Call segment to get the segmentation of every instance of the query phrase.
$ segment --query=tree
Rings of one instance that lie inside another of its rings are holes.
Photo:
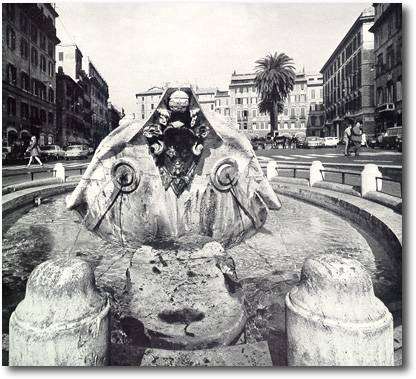
[[[262,112],[266,111],[270,116],[271,131],[277,130],[278,113],[282,113],[284,101],[293,89],[296,76],[293,61],[290,57],[283,53],[277,54],[276,51],[273,55],[269,54],[264,58],[256,61],[256,72],[255,83],[260,99],[259,110]]]

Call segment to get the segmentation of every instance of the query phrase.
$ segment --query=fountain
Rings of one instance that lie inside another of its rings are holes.
[[[303,261],[313,254],[334,254],[359,260],[371,275],[376,295],[388,304],[400,300],[400,280],[396,263],[387,253],[384,245],[367,231],[330,212],[284,195],[278,198],[265,177],[249,142],[220,117],[204,115],[191,88],[168,88],[153,113],[144,123],[136,120],[122,124],[102,142],[77,187],[66,199],[61,194],[33,209],[24,209],[7,216],[3,223],[3,285],[7,291],[3,323],[23,296],[27,277],[36,265],[50,258],[77,257],[90,263],[94,269],[98,289],[109,294],[112,309],[110,365],[170,364],[171,357],[163,358],[166,351],[209,351],[234,346],[232,356],[224,363],[241,362],[236,357],[252,349],[252,365],[286,365],[285,295],[298,280]],[[177,364],[192,364],[188,355]],[[77,221],[73,209],[82,219]],[[202,360],[202,364],[216,364]]]

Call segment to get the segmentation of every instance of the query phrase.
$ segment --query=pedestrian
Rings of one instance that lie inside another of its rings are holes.
[[[32,136],[31,139],[30,143],[26,151],[30,153],[30,158],[28,163],[27,168],[29,168],[34,158],[40,165],[41,166],[43,165],[39,157],[40,153],[40,150],[37,141],[36,136]]]
[[[359,156],[362,140],[362,136],[363,132],[361,123],[357,120],[356,124],[354,126],[351,131],[351,137],[350,139],[352,143],[352,148],[354,151],[355,156]]]
[[[345,148],[344,153],[345,156],[350,156],[349,150],[350,146],[350,140],[352,132],[352,121],[351,119],[347,119],[348,125],[346,129],[344,131],[343,140],[345,144]]]
[[[367,147],[368,149],[368,145],[366,133],[363,132],[362,135],[362,140],[361,145]]]

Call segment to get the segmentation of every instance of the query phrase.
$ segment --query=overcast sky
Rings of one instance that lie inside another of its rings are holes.
[[[128,112],[136,112],[135,93],[166,82],[192,82],[202,87],[213,86],[228,89],[231,73],[235,70],[239,73],[253,71],[256,60],[271,52],[284,52],[295,60],[297,68],[305,67],[306,72],[318,72],[363,9],[372,3],[277,3],[177,2],[159,3],[154,2],[94,3],[57,2],[56,7],[59,17],[56,23],[58,36],[63,43],[76,43],[85,56],[89,56],[108,84],[111,101]]]

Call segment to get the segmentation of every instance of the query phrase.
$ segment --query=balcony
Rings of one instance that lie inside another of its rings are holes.
[[[395,104],[393,103],[385,103],[378,106],[376,108],[376,112],[381,113],[387,112],[391,112],[395,110]]]

